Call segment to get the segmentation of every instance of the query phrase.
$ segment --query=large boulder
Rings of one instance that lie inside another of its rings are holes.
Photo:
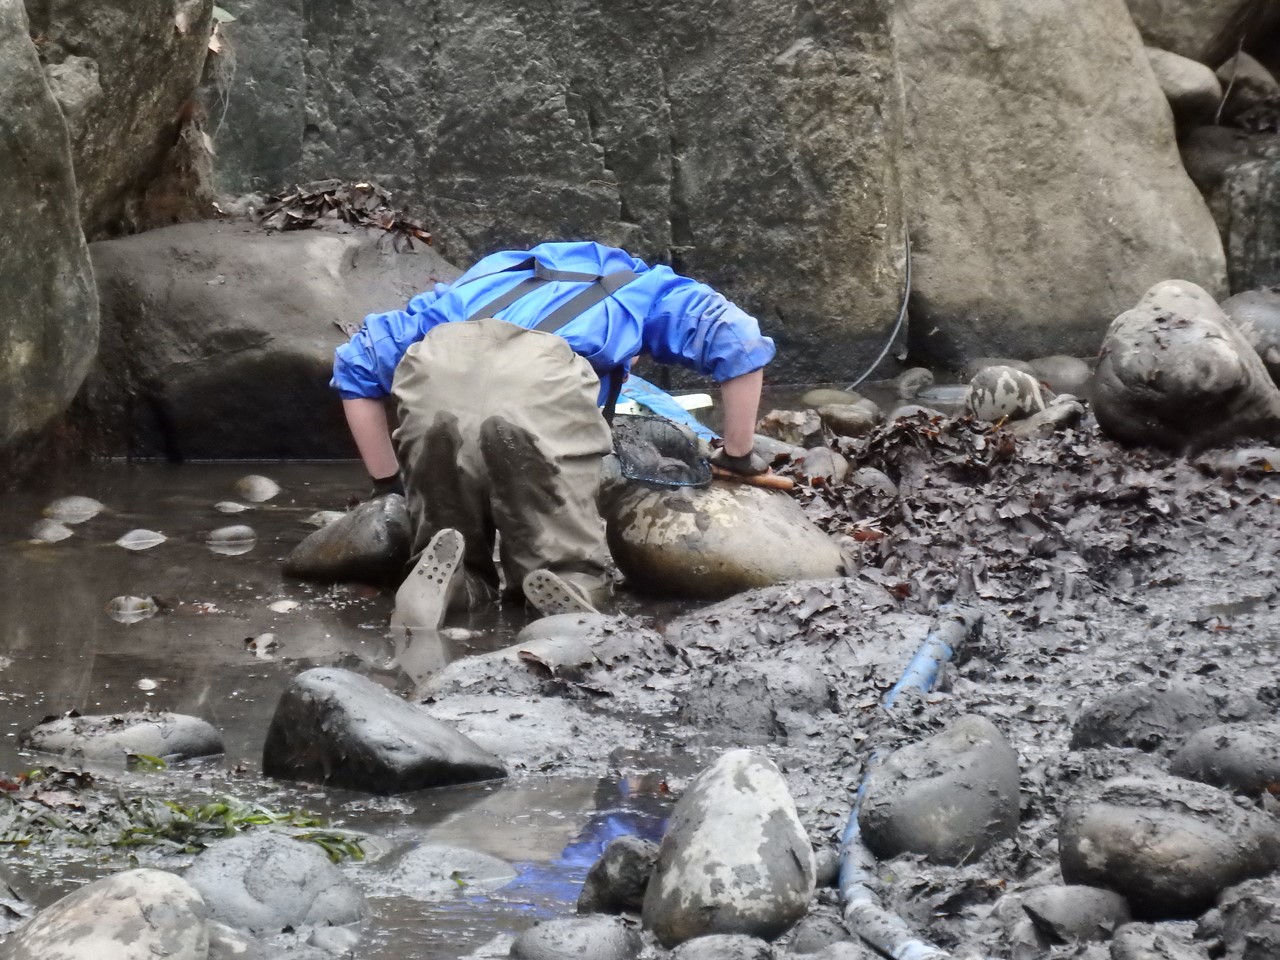
[[[1156,280],[1182,275],[1219,293],[1225,285],[1224,256],[1212,219],[1179,160],[1171,116],[1128,14],[1117,0],[906,0],[896,4],[893,27],[906,101],[904,176],[915,248],[912,315],[919,350],[949,363],[981,351],[1019,355],[1094,353],[1106,324]]]
[[[193,458],[353,457],[354,453],[337,394],[329,387],[335,347],[346,339],[337,323],[359,323],[367,313],[402,308],[411,296],[459,273],[427,247],[412,253],[394,253],[377,231],[346,233],[325,229],[269,234],[245,220],[186,224],[91,245],[104,316],[101,355],[82,398],[83,416],[104,453]]]
[[[341,669],[314,668],[295,677],[280,697],[267,734],[263,752],[263,773],[268,776],[316,783],[379,794],[391,794],[430,787],[505,777],[503,763],[452,727],[433,718],[421,708],[405,701],[368,679]]]
[[[695,780],[677,803],[660,846],[657,864],[643,902],[642,923],[667,948],[707,934],[744,934],[773,940],[804,916],[815,888],[815,868],[812,848],[780,771],[770,760],[749,750],[737,750],[724,754]]]
[[[96,960],[205,960],[210,949],[206,904],[193,886],[174,874],[152,869],[137,869],[105,877],[58,900],[4,941],[0,954],[5,960],[65,960],[85,958]]]
[[[0,197],[11,228],[0,232],[0,451],[32,436],[65,410],[88,371],[98,338],[98,303],[88,255],[81,230],[67,129],[41,69],[21,0],[0,1],[0,111],[6,135],[0,139]]]
[[[1094,377],[1092,398],[1097,421],[1108,436],[1127,445],[1160,447],[1177,453],[1230,444],[1240,438],[1280,439],[1280,392],[1257,353],[1203,288],[1184,281],[1165,281],[1151,288],[1134,308],[1118,316],[1107,331]]]
[[[217,145],[223,186],[236,192],[327,176],[375,177],[431,224],[443,253],[461,263],[498,248],[582,235],[618,244],[649,260],[660,260],[711,284],[764,320],[785,316],[787,342],[772,370],[810,379],[840,379],[877,349],[897,314],[903,277],[903,234],[897,160],[900,131],[886,1],[812,0],[800,13],[770,0],[693,0],[676,8],[586,0],[562,8],[484,0],[407,0],[355,5],[328,0],[283,6],[274,0],[240,0],[226,32],[238,55],[235,83]]]
[[[92,239],[117,234],[137,226],[142,219],[138,209],[148,186],[160,175],[164,162],[179,140],[179,129],[189,113],[202,74],[212,29],[213,0],[96,0],[91,4],[74,0],[26,0],[33,33],[41,38],[39,50],[70,131],[84,233]]]
[[[838,546],[809,519],[797,502],[787,496],[736,483],[713,482],[708,488],[655,488],[634,484],[606,508],[609,547],[615,562],[633,585],[658,594],[709,599],[792,580],[832,578],[845,573],[845,560]]]

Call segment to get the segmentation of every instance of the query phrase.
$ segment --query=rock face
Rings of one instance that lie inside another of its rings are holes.
[[[1180,163],[1169,113],[1126,10],[1114,0],[909,0],[896,5],[893,28],[907,104],[904,180],[915,252],[912,309],[913,352],[951,363],[980,351],[995,353],[1092,355],[1107,323],[1155,281],[1180,275],[1220,293],[1224,283],[1224,254],[1213,222]],[[1055,55],[1065,47],[1075,51],[1070,59]]]
[[[1193,283],[1168,281],[1155,285],[1132,309],[1118,316],[1107,331],[1093,383],[1093,403],[1098,422],[1107,435],[1124,444],[1154,446],[1177,452],[1225,445],[1240,437],[1280,438],[1280,392],[1256,352],[1223,313],[1208,293]]]
[[[95,960],[205,960],[209,950],[206,906],[197,890],[183,879],[166,872],[150,869],[139,869],[116,874],[82,887],[42,911],[6,941],[0,951],[6,960],[68,960],[91,957]]]
[[[198,718],[168,713],[128,713],[115,715],[66,717],[42,723],[22,733],[19,742],[24,748],[79,757],[86,759],[124,761],[129,754],[152,756],[174,761],[221,754],[224,749],[221,734],[208,722]]]
[[[1272,720],[1254,723],[1219,725],[1208,727],[1191,736],[1173,758],[1169,771],[1175,775],[1255,796],[1270,788],[1280,789],[1280,721]]]
[[[1173,778],[1124,778],[1107,782],[1097,799],[1068,802],[1060,823],[1059,840],[1062,875],[1067,882],[1107,887],[1123,894],[1138,918],[1152,920],[1192,918],[1207,909],[1224,889],[1242,881],[1267,874],[1280,866],[1280,828],[1271,817],[1234,805],[1228,795],[1212,787]]]
[[[340,669],[316,668],[296,676],[283,693],[269,727],[263,753],[264,775],[382,794],[504,777],[506,772],[500,761],[451,727],[436,720],[420,708],[397,697],[370,680]]]
[[[1194,680],[1159,680],[1123,688],[1087,705],[1074,722],[1070,747],[1074,749],[1109,746],[1128,747],[1168,754],[1177,749],[1189,734],[1230,718],[1241,719],[1262,706],[1253,697],[1229,696],[1212,690],[1202,682]]]
[[[610,841],[600,857],[587,873],[577,904],[578,913],[637,913],[642,909],[644,895],[657,859],[657,848],[653,843],[635,836],[623,836]]]
[[[415,253],[393,254],[373,233],[308,230],[269,235],[246,221],[191,223],[91,245],[103,306],[102,352],[83,394],[78,414],[104,454],[189,458],[343,458],[355,455],[337,395],[329,386],[334,349],[345,338],[335,323],[359,323],[367,313],[401,308],[412,295],[459,273],[426,247]]]
[[[844,574],[844,560],[837,545],[807,518],[797,503],[786,496],[735,483],[714,482],[710,487],[655,489],[634,484],[607,508],[608,542],[616,564],[636,587],[662,594],[701,598],[719,598],[748,589],[794,580],[830,578]]]
[[[1280,286],[1240,293],[1223,302],[1221,308],[1236,326],[1242,335],[1257,351],[1275,383],[1280,384]]]
[[[633,960],[641,953],[642,941],[638,933],[618,919],[602,916],[560,918],[540,922],[518,934],[511,948],[509,956],[515,960],[562,960],[566,957],[589,957],[595,960]]]
[[[396,585],[403,581],[411,550],[410,522],[404,496],[392,494],[365,502],[335,521],[315,531],[298,544],[286,559],[283,570],[286,575],[304,580],[322,582],[359,582]]]
[[[274,934],[289,926],[337,926],[356,922],[365,915],[363,896],[317,845],[265,831],[243,834],[215,844],[199,855],[184,876],[203,898],[212,919],[255,934]]]
[[[41,36],[40,53],[70,130],[84,232],[92,239],[121,233],[141,220],[138,209],[147,186],[160,174],[165,159],[177,143],[180,125],[201,78],[212,27],[213,0],[106,0],[89,4],[69,0],[28,0],[27,5],[33,34]]]
[[[803,916],[815,889],[813,851],[781,774],[770,760],[743,749],[724,754],[692,783],[676,805],[660,848],[657,866],[645,897],[642,919],[644,927],[652,931],[662,945],[670,948],[691,938],[711,934],[744,934],[769,939],[779,936]]]
[[[870,771],[858,816],[864,842],[877,857],[887,859],[906,853],[919,853],[935,863],[961,864],[981,856],[991,845],[1016,834],[1019,817],[1019,775],[1017,755],[998,729],[984,717],[961,717],[940,734],[899,749]]]
[[[587,236],[622,245],[641,257],[671,262],[762,317],[786,316],[787,345],[771,369],[839,378],[876,348],[899,308],[903,245],[896,157],[899,132],[885,0],[850,5],[839,0],[816,0],[799,10],[762,0],[696,0],[680,8],[579,0],[563,10],[467,0],[404,0],[356,7],[333,0],[283,6],[273,0],[244,0],[227,32],[238,53],[236,85],[217,146],[224,186],[236,193],[335,174],[375,177],[433,224],[443,254],[462,264],[492,250],[556,238]],[[242,83],[261,93],[243,96]]]
[[[76,195],[67,130],[38,61],[21,0],[0,2],[0,111],[7,133],[0,145],[0,183],[7,217],[23,227],[0,235],[0,453],[17,441],[29,438],[66,409],[89,369],[98,340],[98,301],[75,201]]]

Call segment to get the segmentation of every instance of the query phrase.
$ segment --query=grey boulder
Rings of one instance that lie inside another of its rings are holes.
[[[1178,123],[1187,124],[1212,119],[1222,99],[1223,88],[1214,72],[1204,64],[1168,51],[1148,47],[1146,52],[1149,63]]]
[[[907,853],[921,854],[934,863],[963,864],[979,857],[995,843],[1015,836],[1019,820],[1019,772],[1017,755],[999,730],[986,718],[965,715],[952,723],[942,733],[899,749],[870,770],[859,812],[859,823],[864,843],[878,858],[887,859]]]
[[[579,914],[599,913],[610,914],[637,913],[642,909],[644,895],[656,862],[658,849],[655,844],[635,836],[623,836],[610,841],[599,858],[588,871],[577,902],[577,910]]]
[[[1039,383],[1034,376],[1008,366],[993,366],[985,368],[973,377],[966,393],[966,406],[976,418],[990,422],[1009,420],[1021,420],[1043,411],[1046,405]]]
[[[844,559],[838,546],[808,518],[798,503],[786,495],[732,482],[714,482],[708,488],[656,489],[635,486],[624,493],[607,511],[608,540],[612,556],[630,583],[645,591],[659,594],[710,599],[787,581],[830,578],[844,574]]]
[[[280,933],[285,927],[332,925],[337,926],[353,923],[365,917],[364,898],[352,882],[333,864],[320,846],[268,831],[255,831],[221,841],[204,850],[186,871],[185,878],[202,896],[213,920],[256,935]]]
[[[405,498],[395,493],[370,500],[310,534],[293,549],[284,562],[285,575],[303,580],[327,583],[352,581],[382,585],[398,585],[404,578],[411,551],[411,529]]]
[[[417,789],[505,777],[506,771],[501,761],[452,727],[437,720],[421,708],[403,700],[372,681],[341,669],[315,668],[296,676],[282,694],[269,727],[263,752],[263,771],[266,776],[310,782],[378,794],[393,794]]]
[[[1280,790],[1280,720],[1210,726],[1193,734],[1172,758],[1170,772],[1177,776],[1255,796],[1268,789]]]
[[[1238,293],[1222,303],[1221,308],[1258,353],[1274,381],[1280,384],[1280,286],[1276,286]]]
[[[1059,847],[1062,875],[1068,883],[1101,886],[1124,894],[1136,918],[1147,920],[1187,919],[1207,910],[1222,891],[1247,879],[1265,875],[1280,866],[1280,825],[1272,818],[1236,805],[1228,795],[1213,787],[1169,777],[1149,778],[1127,777],[1106,782],[1097,798],[1077,799],[1066,804],[1059,826]]]
[[[1280,392],[1254,349],[1202,288],[1184,281],[1165,281],[1151,288],[1134,308],[1117,317],[1106,333],[1094,378],[1092,399],[1098,422],[1108,436],[1128,446],[1156,446],[1177,453],[1225,445],[1241,437],[1280,438]]]
[[[4,960],[199,960],[206,960],[209,950],[208,912],[200,894],[192,885],[174,874],[152,869],[138,869],[115,874],[89,884],[53,903],[5,940],[0,952]]]
[[[639,955],[643,944],[639,934],[617,918],[596,915],[591,916],[554,919],[540,922],[520,933],[511,946],[510,957],[514,960],[564,960],[568,957],[580,957],[592,960],[632,960]]]
[[[676,804],[660,847],[657,865],[644,899],[642,922],[667,949],[691,939],[711,934],[744,934],[770,940],[782,934],[805,914],[815,889],[815,868],[811,845],[780,772],[770,760],[749,750],[734,750],[723,755],[696,778]]]
[[[1125,687],[1087,705],[1074,722],[1070,744],[1072,749],[1114,746],[1169,753],[1178,748],[1189,734],[1228,719],[1242,719],[1262,708],[1253,697],[1213,689],[1199,680],[1161,680]]]
[[[125,761],[129,755],[155,756],[171,762],[221,754],[225,751],[221,734],[208,721],[180,714],[135,712],[126,714],[65,717],[43,722],[19,735],[19,744],[28,749],[73,756],[89,760]]]

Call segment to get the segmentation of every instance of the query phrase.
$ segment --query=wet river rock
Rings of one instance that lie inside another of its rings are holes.
[[[778,955],[770,943],[759,938],[737,934],[713,934],[692,939],[678,946],[671,954],[672,960],[774,960]]]
[[[612,914],[637,913],[642,909],[644,895],[656,862],[658,849],[656,845],[639,837],[627,835],[613,839],[587,873],[577,903],[577,910],[579,914],[600,913]]]
[[[404,498],[396,493],[368,501],[331,523],[313,532],[297,545],[285,561],[284,571],[287,576],[314,582],[359,582],[395,585],[403,580],[410,556],[411,542],[409,516]]]
[[[1172,925],[1133,923],[1120,927],[1111,943],[1110,960],[1209,960],[1210,955],[1205,947],[1188,941],[1185,931],[1172,929]]]
[[[865,844],[878,858],[887,859],[906,853],[921,854],[934,863],[962,864],[979,857],[994,844],[1015,835],[1019,820],[1019,772],[1017,755],[999,730],[988,719],[965,715],[937,735],[899,749],[870,771],[859,813],[859,823]]]
[[[206,906],[195,887],[174,874],[152,869],[139,869],[111,875],[78,889],[40,912],[0,946],[2,960],[206,960],[210,949]]]
[[[1073,725],[1071,744],[1072,749],[1109,746],[1137,748],[1146,751],[1170,752],[1178,748],[1185,738],[1196,731],[1228,719],[1243,719],[1261,709],[1262,705],[1252,696],[1215,689],[1200,680],[1178,680],[1174,679],[1127,686],[1085,706]]]
[[[263,751],[263,772],[267,776],[322,784],[377,794],[392,794],[412,790],[505,777],[506,771],[500,760],[451,727],[370,680],[347,671],[331,668],[314,668],[296,676],[282,694],[271,721]]]
[[[321,846],[264,830],[240,835],[218,842],[201,853],[186,871],[185,878],[202,896],[212,919],[256,935],[278,933],[286,927],[313,926],[340,926],[361,920],[366,913],[362,893],[329,859]]]
[[[514,960],[565,960],[569,958],[589,958],[593,960],[632,960],[639,955],[643,944],[640,935],[633,929],[618,919],[601,915],[580,917],[560,918],[540,922],[520,933],[511,946],[510,957]]]
[[[1280,956],[1280,876],[1273,875],[1266,878],[1248,881],[1231,888],[1220,896],[1217,907],[1202,918],[1197,930],[1197,938],[1220,941],[1228,960],[1274,960]]]
[[[497,889],[516,878],[516,870],[505,861],[481,852],[446,845],[420,844],[402,854],[390,869],[383,882],[387,892],[421,901],[435,901],[456,898],[461,892],[468,896],[479,895]]]
[[[778,767],[765,757],[746,749],[727,752],[695,779],[677,803],[660,847],[657,865],[644,900],[642,922],[668,948],[699,936],[718,933],[751,935],[770,940],[782,934],[805,914],[816,885],[812,847]]]
[[[661,595],[711,599],[786,581],[837,577],[846,572],[840,548],[807,517],[799,504],[788,496],[732,482],[713,482],[709,488],[656,489],[633,485],[608,509],[608,538],[612,557],[631,583],[643,590]]]
[[[129,755],[154,756],[171,762],[222,754],[224,750],[221,734],[211,724],[199,718],[177,714],[135,712],[122,714],[67,717],[46,721],[20,735],[19,744],[26,749],[72,756],[88,760],[125,761]]]
[[[1006,895],[995,905],[995,912],[1005,923],[1011,943],[1045,951],[1055,944],[1109,940],[1117,928],[1130,921],[1130,912],[1126,901],[1120,894],[1101,888],[1076,885],[1048,885]]]
[[[1009,366],[991,366],[980,371],[971,379],[966,395],[966,406],[978,419],[992,422],[1004,420],[1021,420],[1043,411],[1046,405],[1039,383],[1034,376]]]
[[[1186,281],[1166,281],[1151,288],[1133,309],[1118,316],[1107,331],[1093,383],[1092,401],[1098,421],[1106,435],[1126,445],[1157,447],[1178,453],[1228,444],[1240,438],[1280,439],[1280,392],[1258,354],[1206,291]]]
[[[1280,867],[1280,821],[1235,804],[1228,794],[1209,786],[1170,777],[1126,777],[1107,782],[1096,799],[1076,799],[1067,804],[1060,822],[1059,843],[1062,874],[1067,882],[1106,887],[1124,894],[1137,918],[1151,920],[1192,918],[1211,907],[1216,897],[1228,887],[1254,877],[1262,876]]]
[[[1280,792],[1280,719],[1260,722],[1212,726],[1195,733],[1172,758],[1170,770],[1174,775],[1255,796],[1268,789]]]

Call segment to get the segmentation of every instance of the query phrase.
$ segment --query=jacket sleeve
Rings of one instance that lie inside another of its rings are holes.
[[[333,377],[330,384],[343,399],[380,398],[389,395],[396,366],[409,347],[420,339],[442,319],[430,309],[449,288],[449,284],[437,284],[433,290],[422,293],[410,300],[405,309],[366,316],[360,330],[348,342],[336,348]]]
[[[679,275],[666,266],[656,266],[653,272],[663,272],[662,289],[645,324],[644,341],[646,349],[658,362],[679,364],[691,367],[719,382],[762,368],[773,359],[776,349],[771,338],[763,336],[755,319],[707,285]]]

